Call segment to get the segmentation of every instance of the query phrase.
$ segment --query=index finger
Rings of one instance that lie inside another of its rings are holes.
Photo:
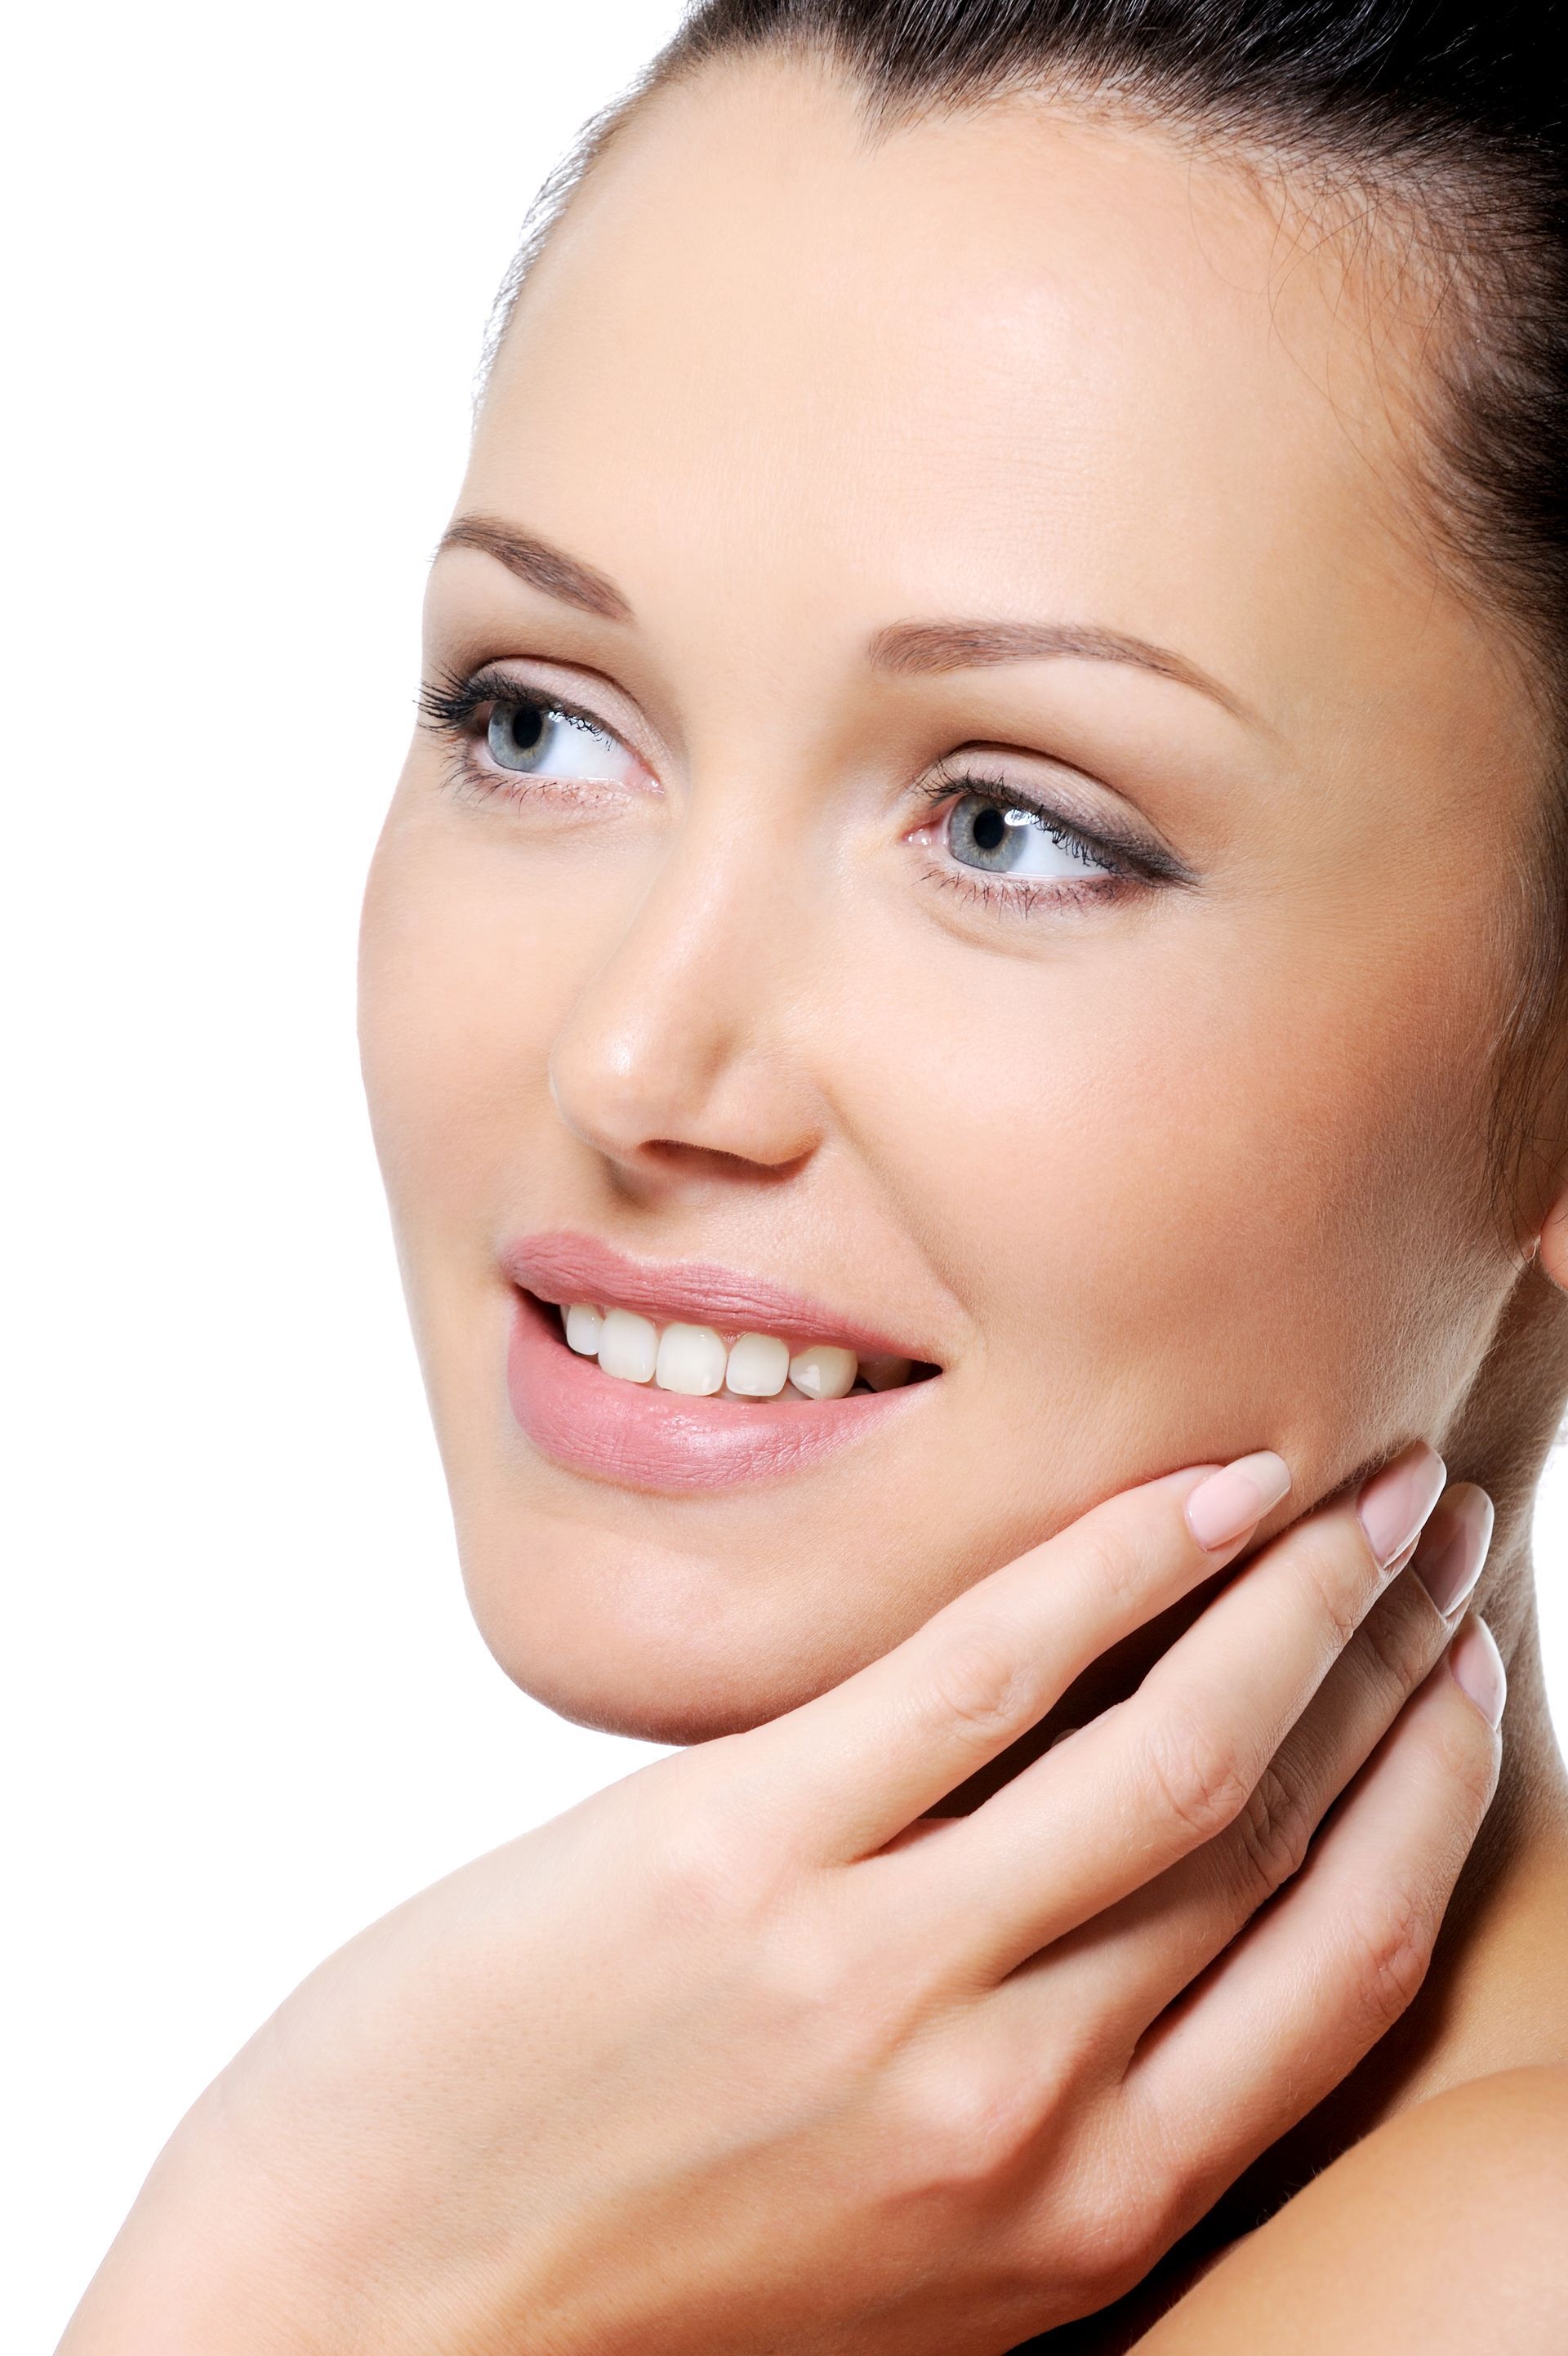
[[[1231,1562],[1291,1484],[1287,1467],[1273,1451],[1255,1451],[1224,1467],[1199,1466],[1167,1474],[1116,1494],[950,1601],[904,1642],[825,1693],[746,1735],[743,1801],[768,1806],[777,1827],[780,1802],[809,1850],[824,1861],[848,1861],[875,1850],[1039,1721],[1094,1659]]]

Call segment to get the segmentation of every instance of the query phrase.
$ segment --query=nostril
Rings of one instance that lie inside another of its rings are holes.
[[[646,1140],[634,1158],[672,1176],[692,1175],[742,1180],[753,1186],[782,1182],[799,1175],[810,1157],[810,1151],[777,1160],[764,1155],[754,1156],[714,1146],[705,1146],[671,1139]]]

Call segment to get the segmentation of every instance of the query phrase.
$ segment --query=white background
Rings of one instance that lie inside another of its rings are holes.
[[[421,578],[458,482],[483,323],[533,190],[579,127],[674,27],[675,5],[276,0],[264,10],[98,5],[38,10],[9,60],[4,215],[13,248],[5,456],[7,836],[0,919],[5,1013],[5,1483],[10,1925],[5,1943],[7,2234],[0,2345],[48,2351],[172,2123],[222,2062],[315,1961],[400,1898],[652,1754],[561,1725],[504,1682],[467,1619],[363,1115],[352,1041],[352,958],[360,877],[411,725]],[[1568,1611],[1559,1594],[1568,1467],[1557,1459],[1541,1507],[1548,1642],[1560,1716],[1568,1714]]]

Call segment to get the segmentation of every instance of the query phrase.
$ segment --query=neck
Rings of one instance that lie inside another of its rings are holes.
[[[1568,1382],[1568,1301],[1533,1260],[1522,1269],[1466,1398],[1439,1441],[1452,1479],[1476,1479],[1495,1499],[1497,1518],[1490,1555],[1474,1602],[1496,1639],[1509,1677],[1498,1788],[1453,1898],[1428,1980],[1409,2013],[1309,2126],[1339,2148],[1394,2112],[1465,2079],[1562,2055],[1568,2047],[1568,1996],[1561,1987],[1561,1961],[1568,1938],[1568,1775],[1554,1735],[1542,1668],[1530,1545],[1537,1484],[1560,1425]]]
[[[1568,1993],[1561,1962],[1568,1941],[1568,1775],[1553,1733],[1541,1663],[1527,1519],[1489,1564],[1482,1608],[1503,1655],[1509,1678],[1498,1789],[1453,1896],[1428,1978],[1408,2012],[1326,2103],[1273,2148],[1221,2206],[1227,2235],[1256,2222],[1344,2150],[1394,2114],[1455,2084],[1502,2070],[1562,2060],[1568,2048]]]

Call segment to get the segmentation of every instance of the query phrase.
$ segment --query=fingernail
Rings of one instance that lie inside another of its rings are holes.
[[[1292,1477],[1283,1459],[1273,1451],[1257,1451],[1237,1460],[1206,1478],[1187,1497],[1184,1512],[1191,1533],[1205,1550],[1215,1551],[1246,1535],[1290,1490]]]
[[[1366,1483],[1359,1494],[1357,1512],[1379,1568],[1387,1569],[1423,1527],[1442,1493],[1445,1480],[1445,1467],[1440,1456],[1426,1442],[1417,1440]]]
[[[1457,1684],[1495,1729],[1499,1725],[1506,1701],[1507,1679],[1501,1657],[1489,1630],[1483,1621],[1472,1614],[1467,1617],[1449,1649],[1449,1663]]]
[[[1475,1483],[1454,1483],[1443,1494],[1416,1547],[1412,1567],[1440,1613],[1446,1617],[1453,1615],[1472,1593],[1487,1558],[1495,1517],[1492,1499]]]

